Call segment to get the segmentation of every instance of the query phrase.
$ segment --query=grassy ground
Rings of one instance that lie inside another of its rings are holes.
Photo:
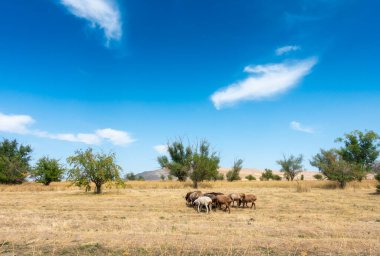
[[[305,181],[300,184],[282,181],[280,182],[213,182],[203,184],[202,191],[209,191],[254,193],[258,196],[257,210],[233,208],[230,214],[221,211],[199,214],[191,208],[185,206],[184,195],[189,189],[187,184],[176,182],[131,182],[126,189],[108,190],[102,195],[87,194],[64,183],[56,183],[49,187],[31,183],[18,186],[0,186],[0,254],[9,255],[208,255],[212,254],[223,255],[380,255],[380,195],[373,195],[375,182],[353,183],[346,190],[332,189],[335,185],[322,181]],[[296,191],[310,191],[300,193]]]

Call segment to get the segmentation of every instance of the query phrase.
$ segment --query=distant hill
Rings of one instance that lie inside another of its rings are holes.
[[[146,180],[160,180],[162,173],[166,178],[169,173],[170,172],[166,169],[159,169],[151,171],[147,171],[137,174],[138,175],[142,176]],[[251,175],[255,176],[257,180],[261,177],[261,174],[265,171],[257,169],[253,168],[243,168],[240,172],[240,177],[244,180],[246,176]],[[302,173],[303,174],[305,180],[314,180],[314,175],[318,173],[319,172],[313,171],[304,171],[296,177],[300,177]],[[229,168],[219,168],[219,172],[224,174],[224,175],[231,169]],[[283,173],[275,170],[273,170],[273,173],[283,177]]]

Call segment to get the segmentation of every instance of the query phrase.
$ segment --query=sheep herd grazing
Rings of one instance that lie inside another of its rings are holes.
[[[191,191],[186,194],[185,198],[187,206],[197,207],[197,211],[200,212],[204,206],[206,209],[206,213],[210,213],[213,208],[215,212],[218,207],[221,211],[223,205],[224,207],[224,211],[230,213],[230,206],[234,207],[236,201],[236,207],[244,207],[242,208],[249,207],[247,203],[251,203],[250,209],[255,208],[256,210],[256,206],[255,202],[257,199],[255,195],[251,194],[238,193],[234,193],[227,195],[222,194],[224,193],[217,192],[213,192],[203,193],[200,191]]]

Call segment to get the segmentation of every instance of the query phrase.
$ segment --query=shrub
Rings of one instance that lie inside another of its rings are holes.
[[[166,175],[162,174],[160,176],[161,181],[165,181],[165,176]]]
[[[168,180],[171,181],[173,180],[173,176],[169,174],[167,177]]]
[[[323,178],[324,177],[320,174],[315,174],[313,177],[318,180],[322,180]]]
[[[304,175],[302,173],[300,179],[303,180],[304,180]]]
[[[245,178],[250,181],[255,180],[256,180],[256,177],[250,174],[251,175],[246,176]]]
[[[272,179],[273,179],[273,171],[269,169],[265,169],[260,178],[260,180],[265,181]]]
[[[379,173],[375,175],[375,179],[377,180],[379,184],[376,186],[377,190],[377,193],[380,193],[380,173]]]
[[[277,175],[273,175],[272,178],[274,180],[278,181],[282,180],[281,176]]]

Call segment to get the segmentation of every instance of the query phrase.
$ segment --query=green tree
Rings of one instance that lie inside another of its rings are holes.
[[[269,169],[265,169],[263,173],[261,175],[260,180],[265,181],[269,181],[267,180],[273,179],[273,171]]]
[[[31,177],[35,179],[36,182],[41,183],[42,183],[47,186],[48,185],[52,182],[58,182],[62,180],[65,170],[59,162],[59,160],[54,159],[50,159],[50,158],[46,156],[39,159],[34,167],[31,171]]]
[[[296,176],[300,173],[302,172],[302,167],[303,169],[302,163],[303,161],[303,157],[304,156],[300,155],[297,157],[291,155],[287,158],[284,154],[284,159],[282,160],[278,160],[277,163],[278,164],[281,166],[281,172],[284,172],[284,177],[288,180],[293,181]]]
[[[250,174],[251,175],[246,176],[245,178],[250,181],[255,180],[256,180],[256,177]]]
[[[371,171],[371,167],[379,155],[380,138],[378,134],[373,131],[367,131],[363,132],[358,130],[355,130],[350,133],[345,134],[343,138],[339,138],[335,141],[342,142],[344,146],[337,150],[337,151],[341,156],[342,159],[352,165],[351,168],[356,169],[355,173],[356,177],[354,178],[360,181]]]
[[[134,181],[138,179],[138,177],[132,172],[128,173],[127,173],[125,177],[126,179],[126,180],[130,181]]]
[[[310,162],[311,165],[317,167],[322,174],[328,179],[333,181],[337,181],[342,189],[346,186],[347,182],[354,180],[357,176],[356,171],[358,169],[352,168],[351,164],[342,159],[342,157],[337,150],[333,149],[329,150],[325,150],[321,149],[321,152],[315,155]]]
[[[86,191],[89,191],[91,188],[91,183],[95,183],[95,193],[99,194],[102,192],[102,188],[103,184],[116,185],[124,185],[124,181],[120,177],[121,167],[116,164],[116,157],[114,153],[107,154],[101,153],[93,153],[93,150],[90,148],[84,151],[80,150],[76,151],[74,156],[67,157],[67,161],[72,168],[68,170],[68,180],[71,181],[75,185],[82,187],[82,186],[86,187]]]
[[[234,164],[231,170],[227,172],[226,176],[227,180],[228,181],[232,182],[233,181],[240,180],[240,172],[242,168],[243,159],[239,159],[234,161]]]
[[[220,173],[218,171],[220,159],[217,153],[213,151],[211,151],[209,142],[202,140],[195,148],[192,156],[190,173],[189,177],[193,182],[193,187],[198,189],[198,183],[207,180],[216,179]]]
[[[186,179],[189,175],[191,164],[193,152],[190,146],[185,147],[181,139],[175,141],[172,143],[168,143],[168,150],[170,161],[167,156],[161,156],[157,159],[161,167],[169,169],[170,175],[177,177],[179,181],[186,181]]]
[[[32,150],[29,145],[23,146],[25,145],[20,144],[15,140],[12,141],[5,138],[0,144],[0,183],[11,184],[15,184],[22,183],[28,175],[31,169],[30,163]]]

